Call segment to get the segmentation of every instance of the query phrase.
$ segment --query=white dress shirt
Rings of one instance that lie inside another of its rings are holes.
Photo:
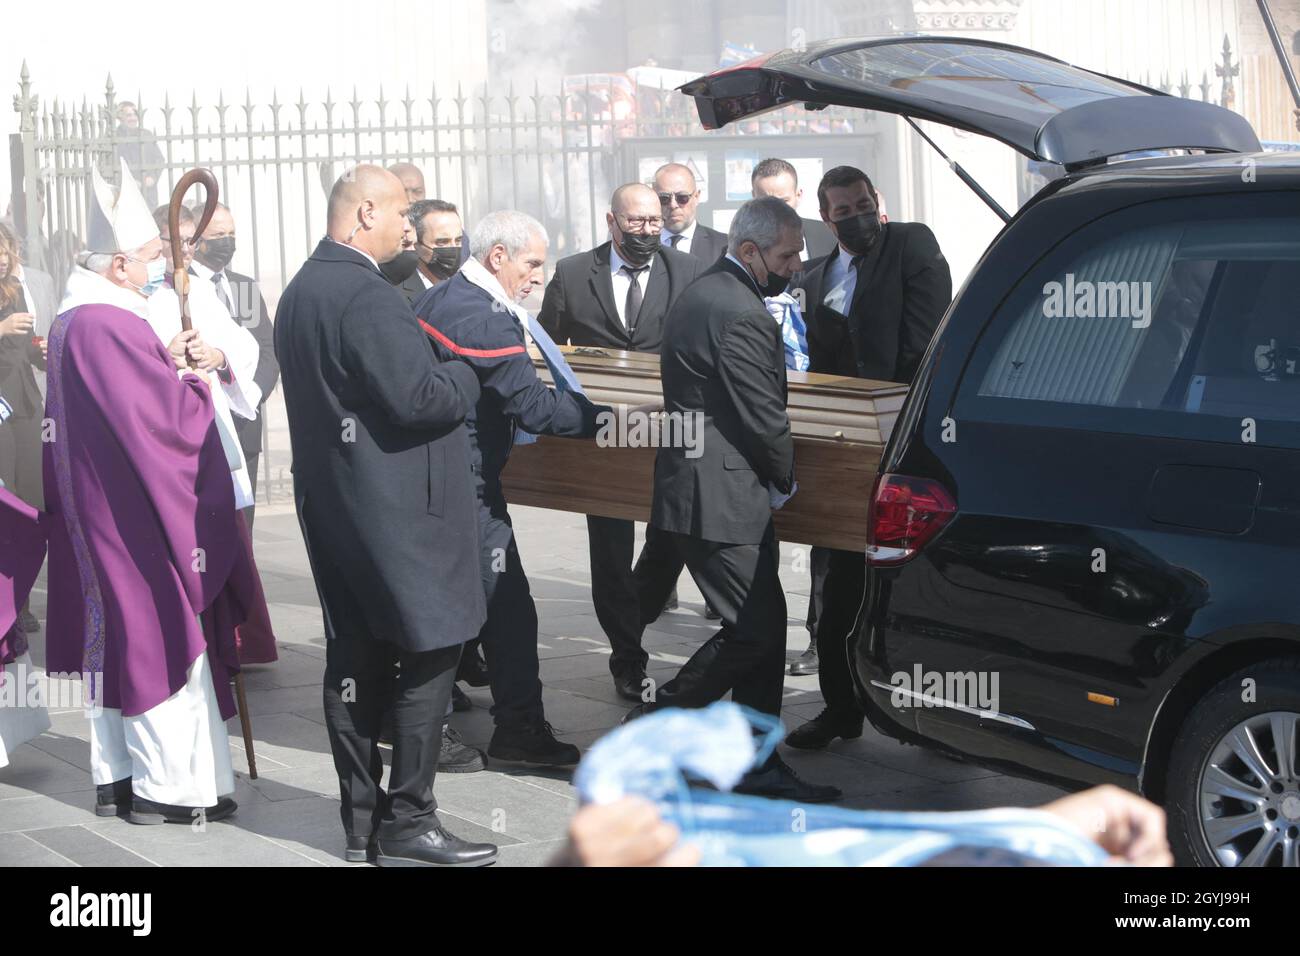
[[[375,258],[363,250],[347,243],[343,243],[330,237],[326,237],[331,241],[347,248],[361,255],[369,261],[377,269],[379,269],[379,264]]]
[[[695,220],[679,234],[674,234],[666,227],[660,232],[661,244],[682,253],[690,253],[694,234],[699,220]],[[674,235],[681,235],[683,239],[674,246],[671,240]]]
[[[190,267],[194,272],[196,277],[212,289],[220,288],[221,294],[225,296],[225,300],[230,303],[232,308],[236,307],[235,297],[225,270],[216,273],[195,258],[191,260]],[[218,277],[214,283],[214,275]],[[232,313],[232,318],[236,317]]]
[[[851,267],[852,256],[842,248],[837,248],[835,257],[829,263],[825,271],[823,282],[824,295],[823,304],[844,315],[848,316],[853,300],[857,278],[857,270]]]
[[[610,247],[610,265],[614,299],[619,320],[626,329],[627,323],[625,314],[627,297],[632,279],[620,270],[627,264],[621,259],[612,241]],[[647,264],[648,268],[637,275],[638,284],[642,294],[643,303],[648,287],[649,276],[658,258],[657,253]]]

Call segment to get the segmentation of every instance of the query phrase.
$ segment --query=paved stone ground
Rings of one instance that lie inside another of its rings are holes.
[[[238,773],[238,815],[198,833],[181,826],[141,827],[93,816],[94,790],[88,771],[88,725],[79,711],[52,711],[50,731],[15,752],[10,766],[0,771],[0,866],[192,865],[295,866],[344,865],[337,786],[323,720],[321,691],[324,651],[320,611],[291,506],[260,508],[255,531],[256,551],[280,645],[280,661],[245,672],[260,776],[254,781]],[[522,508],[514,510],[521,551],[539,610],[541,671],[547,716],[561,737],[584,748],[618,723],[628,706],[615,695],[607,668],[608,646],[590,605],[586,525],[581,516]],[[861,739],[815,755],[783,749],[790,764],[808,779],[840,786],[850,807],[890,809],[972,809],[1006,805],[1035,805],[1060,794],[1057,789],[956,762],[882,737],[867,727]],[[501,845],[500,865],[542,864],[558,846],[575,801],[567,777],[490,769],[476,774],[440,774],[435,785],[441,816],[452,831],[466,838],[488,840]],[[700,615],[703,601],[687,574],[680,583],[680,609],[661,618],[646,634],[651,676],[664,681],[715,628]],[[793,548],[787,545],[782,560],[789,607],[789,657],[793,659],[806,648],[807,574],[792,570]],[[783,718],[790,728],[816,715],[822,706],[816,679],[787,677]],[[487,688],[469,690],[475,709],[452,719],[468,742],[485,748],[491,733]],[[229,724],[236,770],[246,770],[237,719]],[[33,598],[34,611],[44,619],[44,580]],[[33,640],[33,657],[43,661],[43,637]]]

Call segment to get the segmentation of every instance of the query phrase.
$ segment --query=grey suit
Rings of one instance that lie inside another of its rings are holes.
[[[700,260],[706,269],[715,264],[725,255],[727,247],[727,238],[726,234],[697,222],[695,230],[691,238],[690,246],[688,254]]]
[[[701,444],[694,448],[663,448],[657,455],[651,523],[669,534],[708,602],[722,616],[722,628],[689,659],[677,676],[659,688],[652,710],[666,706],[702,707],[731,692],[733,701],[779,716],[785,663],[786,609],[778,573],[779,551],[773,529],[768,484],[788,493],[793,482],[793,442],[787,415],[784,354],[779,330],[747,272],[724,257],[684,292],[666,318],[661,356],[661,379],[666,411],[702,419]]]
[[[787,415],[784,353],[779,328],[766,309],[751,278],[726,257],[687,288],[667,316],[661,353],[661,379],[666,412],[703,416],[702,454],[689,458],[685,448],[664,448],[656,459],[652,523],[665,530],[725,543],[759,544],[772,522],[767,484],[788,492],[792,482],[793,444]]]

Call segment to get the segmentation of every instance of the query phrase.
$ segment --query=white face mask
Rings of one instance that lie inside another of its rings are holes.
[[[142,296],[149,298],[162,287],[165,281],[166,269],[166,260],[161,256],[146,263],[148,279],[144,286],[136,286],[127,280],[129,285]],[[131,261],[141,261],[136,258]]]

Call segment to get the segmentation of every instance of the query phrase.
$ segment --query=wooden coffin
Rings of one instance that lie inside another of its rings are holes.
[[[774,517],[780,540],[854,551],[865,547],[867,505],[879,460],[907,392],[906,385],[811,373],[789,372],[789,415],[795,442],[795,472],[799,490]],[[595,441],[542,436],[534,443],[515,446],[503,476],[506,499],[514,504],[643,521],[650,517],[655,447],[602,447]],[[631,406],[662,402],[658,355],[570,346],[561,348],[590,399],[598,403]],[[543,379],[551,381],[545,365],[534,350],[533,357]]]

